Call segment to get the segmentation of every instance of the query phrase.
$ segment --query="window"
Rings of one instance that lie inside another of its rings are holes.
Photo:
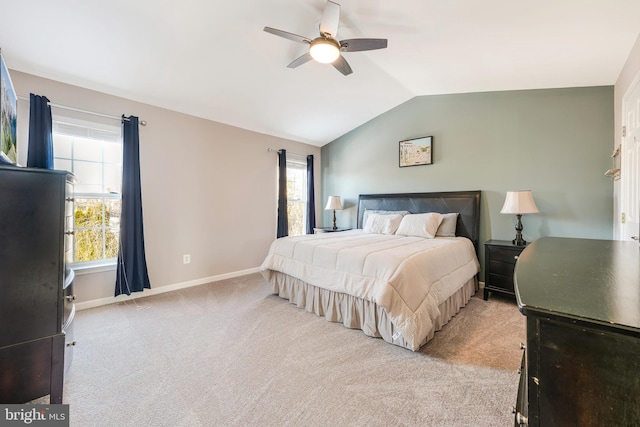
[[[293,236],[306,234],[307,188],[306,160],[291,159],[287,157],[287,204],[288,226],[288,235]]]
[[[122,163],[122,145],[121,130],[119,126],[108,125],[71,119],[54,117],[53,124],[54,168],[72,172],[76,178],[74,201],[74,241],[73,256],[74,262],[89,266],[115,260],[118,253],[121,198]]]

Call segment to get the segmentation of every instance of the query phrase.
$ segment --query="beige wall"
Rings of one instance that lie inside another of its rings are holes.
[[[276,175],[277,155],[266,148],[284,148],[294,153],[315,155],[315,170],[320,171],[320,148],[265,135],[81,88],[11,70],[12,79],[19,97],[28,98],[30,92],[47,96],[52,103],[115,116],[135,115],[149,124],[140,127],[141,165],[144,222],[147,260],[153,293],[166,289],[237,275],[260,266],[276,233]],[[92,304],[86,302],[111,297],[114,291],[115,271],[78,275],[75,284],[78,301],[86,307]],[[25,164],[28,133],[28,102],[20,99],[18,111],[18,142],[20,163]],[[316,173],[315,186],[319,208],[321,189],[319,173]],[[182,254],[191,254],[191,264],[182,264]]]
[[[632,84],[638,83],[640,78],[640,35],[629,55],[627,60],[616,82],[614,93],[615,121],[615,135],[613,143],[612,152],[616,147],[622,143],[622,107],[625,94],[631,89]],[[616,239],[620,239],[621,225],[621,214],[619,197],[620,193],[620,181],[614,181],[614,234]]]

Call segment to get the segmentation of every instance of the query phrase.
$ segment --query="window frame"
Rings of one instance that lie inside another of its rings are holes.
[[[306,157],[298,155],[287,153],[286,165],[287,169],[287,218],[289,226],[288,235],[306,235],[306,225],[308,213],[307,186],[308,186],[306,173],[307,165]],[[289,206],[294,203],[303,205],[302,214],[302,229],[300,234],[291,234],[291,218],[289,215]],[[295,169],[300,170],[302,177],[301,197],[293,199],[289,197],[289,184],[292,180],[289,171]]]
[[[121,126],[90,119],[81,119],[63,114],[54,114],[52,118],[54,157],[54,167],[58,168],[56,163],[66,163],[64,168],[75,175],[77,165],[100,164],[100,180],[103,192],[74,192],[73,215],[74,219],[73,224],[74,237],[73,246],[73,261],[70,266],[80,274],[90,272],[105,271],[115,269],[117,262],[117,256],[107,258],[107,233],[111,230],[116,230],[119,246],[119,225],[110,225],[105,223],[107,206],[108,201],[121,200],[122,150],[123,146]],[[76,237],[79,230],[99,229],[102,235],[101,240],[102,255],[100,259],[85,261],[76,261]],[[77,200],[93,200],[98,201],[101,207],[102,224],[98,227],[77,227],[76,220]],[[95,141],[100,144],[100,160],[76,158],[75,153],[77,139]],[[119,180],[120,188],[106,188],[105,166],[109,168],[118,167],[120,176]],[[56,153],[56,135],[69,136],[71,144],[70,153]],[[107,142],[118,144],[120,148],[117,156],[119,161],[109,161],[105,152]]]

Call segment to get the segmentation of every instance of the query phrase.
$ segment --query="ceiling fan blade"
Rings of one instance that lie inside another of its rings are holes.
[[[328,1],[323,12],[319,28],[320,32],[320,35],[329,35],[333,38],[336,38],[337,33],[339,24],[340,14],[340,5],[332,1]]]
[[[286,66],[289,68],[295,68],[311,60],[312,59],[311,54],[307,52],[293,61],[289,64]]]
[[[340,41],[341,51],[346,52],[366,51],[371,50],[382,49],[387,48],[387,39],[360,38],[355,39],[349,39]]]
[[[295,34],[269,27],[264,27],[264,31],[284,38],[296,42],[305,43],[310,44],[312,40],[306,37]]]
[[[332,64],[333,66],[345,76],[350,74],[353,72],[350,66],[343,56],[339,56]]]

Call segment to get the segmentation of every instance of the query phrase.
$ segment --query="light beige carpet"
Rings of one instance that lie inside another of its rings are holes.
[[[495,298],[485,301],[477,296],[419,352],[412,352],[330,322],[297,308],[281,298],[269,294],[265,283],[259,273],[141,299],[134,303],[121,303],[79,312],[75,322],[76,354],[65,384],[64,402],[69,404],[72,426],[404,426],[513,426],[512,407],[515,403],[521,353],[517,346],[525,337],[524,320],[513,300]]]

